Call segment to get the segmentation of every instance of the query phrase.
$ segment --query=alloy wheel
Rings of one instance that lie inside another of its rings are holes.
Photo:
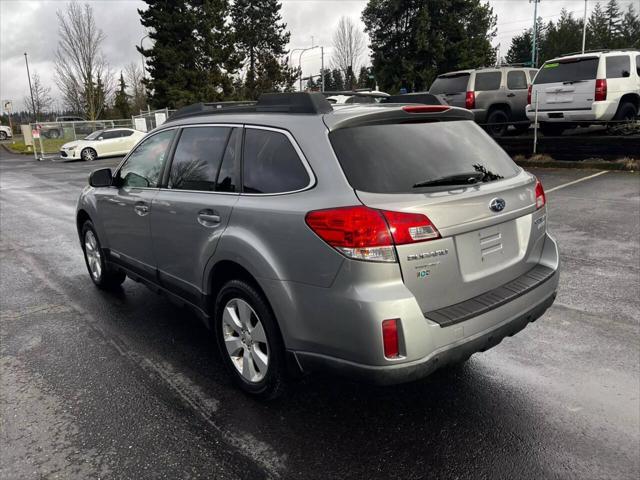
[[[269,348],[264,327],[255,311],[247,302],[239,298],[233,298],[225,305],[222,317],[222,330],[225,347],[233,365],[245,381],[252,383],[257,383],[263,380],[267,373],[269,362]]]
[[[81,154],[83,160],[87,161],[91,161],[95,160],[96,156],[96,152],[92,149],[90,148],[86,148],[88,149],[83,150]]]
[[[84,243],[86,260],[91,274],[95,281],[99,281],[102,274],[102,266],[101,255],[97,240],[92,230],[87,230]]]

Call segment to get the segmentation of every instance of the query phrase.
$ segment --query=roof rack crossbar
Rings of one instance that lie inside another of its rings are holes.
[[[635,51],[635,49],[631,48],[623,48],[619,49],[599,49],[585,50],[584,52],[580,51],[568,53],[564,53],[557,57],[555,58],[559,58],[563,56],[577,55],[581,54],[596,53],[619,52]]]

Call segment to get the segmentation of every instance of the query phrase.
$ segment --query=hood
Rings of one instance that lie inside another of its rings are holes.
[[[91,143],[91,141],[81,140],[77,140],[75,141],[69,142],[62,145],[61,149],[68,149],[76,147],[80,147]]]

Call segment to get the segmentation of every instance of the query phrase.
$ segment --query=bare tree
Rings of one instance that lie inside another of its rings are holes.
[[[355,22],[350,17],[341,17],[333,36],[333,50],[331,60],[333,68],[341,70],[345,77],[347,86],[351,87],[355,79],[354,71],[358,73],[362,56],[366,47],[366,42],[364,33],[360,30]]]
[[[33,101],[31,95],[26,95],[23,100],[26,105],[30,105],[37,118],[43,112],[49,109],[53,102],[53,100],[50,94],[51,88],[43,85],[38,73],[34,72],[32,76],[32,85]]]
[[[96,26],[92,7],[88,4],[80,5],[74,1],[68,4],[66,10],[57,12],[59,27],[59,40],[55,63],[57,83],[67,107],[82,114],[89,120],[96,120],[102,112],[107,100],[113,89],[113,77],[101,49],[105,36],[101,29]]]
[[[125,77],[127,85],[128,85],[132,111],[134,114],[138,114],[146,108],[147,102],[144,86],[142,82],[143,78],[143,74],[141,68],[135,63],[133,62],[125,67]]]

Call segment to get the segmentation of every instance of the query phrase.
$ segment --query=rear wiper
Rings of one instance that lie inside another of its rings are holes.
[[[413,185],[413,188],[417,188],[433,186],[462,185],[473,185],[483,180],[485,174],[481,172],[467,172],[469,173],[458,174],[440,177],[435,179],[430,180],[417,183]]]

